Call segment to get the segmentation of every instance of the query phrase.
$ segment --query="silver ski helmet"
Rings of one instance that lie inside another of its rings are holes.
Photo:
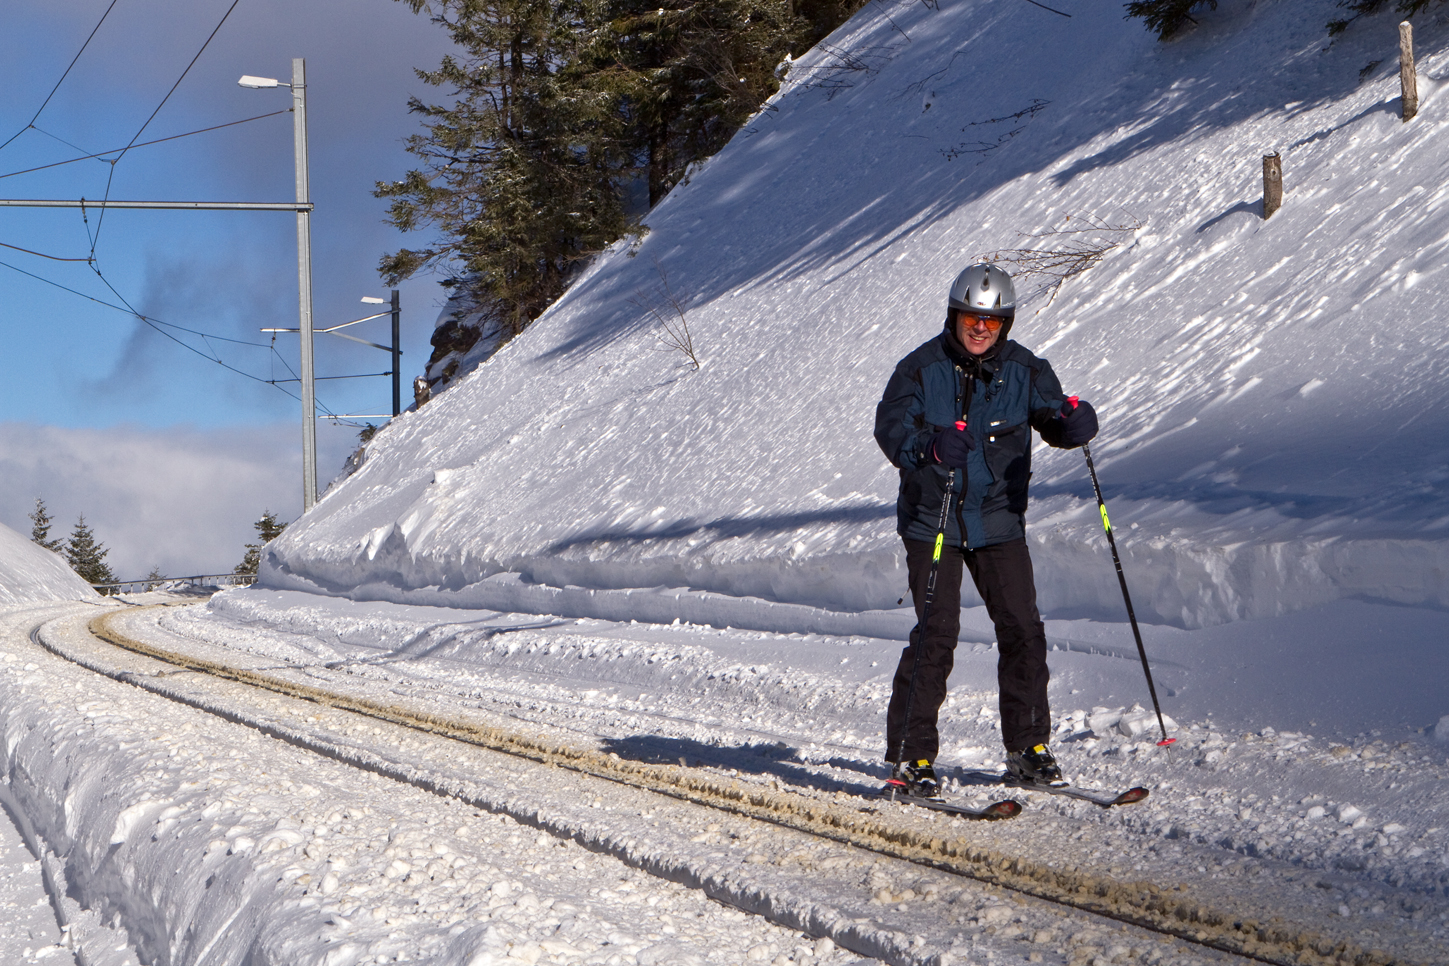
[[[1008,273],[992,264],[979,263],[969,266],[960,273],[951,287],[948,299],[949,308],[974,314],[1001,318],[1010,323],[1015,317],[1015,295],[1013,281]]]

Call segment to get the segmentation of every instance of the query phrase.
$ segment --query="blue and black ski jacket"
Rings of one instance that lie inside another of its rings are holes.
[[[1036,430],[1049,445],[1062,448],[1060,410],[1066,397],[1049,363],[1013,341],[1003,339],[982,357],[971,356],[947,329],[902,358],[888,382],[876,412],[875,437],[889,461],[901,471],[897,507],[899,534],[906,539],[934,542],[950,468],[935,463],[928,452],[935,433],[965,418],[979,446],[971,452],[965,474],[958,470],[952,483],[953,509],[947,520],[946,543],[971,550],[1024,537],[1030,473],[1031,428]]]

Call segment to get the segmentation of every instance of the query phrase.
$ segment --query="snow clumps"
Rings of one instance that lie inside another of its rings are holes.
[[[1130,708],[1109,709],[1104,707],[1095,707],[1085,719],[1086,727],[1099,736],[1104,736],[1112,729],[1129,738],[1136,738],[1156,730],[1158,726],[1156,713],[1145,709],[1139,704],[1134,703]],[[1178,725],[1170,716],[1162,715],[1163,724],[1169,732],[1178,730]]]

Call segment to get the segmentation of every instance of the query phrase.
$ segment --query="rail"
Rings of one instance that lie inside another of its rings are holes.
[[[777,786],[773,790],[744,785],[695,768],[627,760],[593,749],[556,744],[548,738],[438,714],[431,710],[341,693],[306,683],[160,648],[128,636],[113,625],[115,619],[138,611],[124,610],[104,614],[88,622],[89,633],[100,641],[181,668],[342,711],[765,822],[990,885],[1271,966],[1415,966],[1444,960],[1426,956],[1409,941],[1407,954],[1363,948],[1355,938],[1334,927],[1295,921],[1264,908],[1252,919],[1238,907],[1210,905],[1184,885],[1131,880],[1070,864],[1062,866],[978,844],[939,827],[905,828],[869,803],[846,799],[824,800]],[[41,639],[38,627],[32,638],[47,649],[114,678],[224,717],[236,713],[220,710],[211,700],[177,695],[162,673],[142,674],[80,659]],[[269,726],[271,736],[349,762],[336,746]],[[409,771],[391,775],[433,791],[432,781]]]

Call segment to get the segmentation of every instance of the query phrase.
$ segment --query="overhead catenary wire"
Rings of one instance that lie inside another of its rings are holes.
[[[78,145],[36,125],[32,124],[31,126],[36,132],[75,150],[80,151],[86,150]]]
[[[183,71],[161,101],[138,130],[126,147],[122,149],[115,159],[109,161],[111,168],[107,181],[104,197],[108,200],[113,180],[116,166],[136,143],[147,128],[178,88],[191,69],[199,59],[241,0],[234,0],[231,4]],[[103,224],[105,211],[103,210],[97,221],[95,233],[92,238],[92,256]]]
[[[8,146],[27,130],[31,129],[36,121],[49,103],[92,40],[118,1],[112,0],[93,29],[55,85],[27,124],[4,142],[0,144],[0,151]]]
[[[2,247],[47,259],[66,262],[88,262],[91,260],[86,257],[63,257],[50,255],[21,247],[0,242],[0,247]]]
[[[0,260],[0,266],[85,299],[134,317],[176,344],[201,357],[250,380],[272,386],[294,400],[300,400],[299,396],[278,384],[279,380],[262,378],[223,361],[214,349],[210,355],[165,330],[170,329],[196,336],[206,342],[209,349],[211,340],[264,349],[295,376],[295,372],[277,350],[274,343],[255,342],[208,333],[151,317],[137,311],[128,304],[118,305]],[[318,399],[317,406],[327,418],[335,418],[337,414]],[[102,282],[123,302],[127,302],[101,274],[97,272]]]
[[[201,338],[211,350],[211,355],[206,354],[166,331],[154,320],[134,308],[130,303],[105,277],[98,265],[93,260],[89,265],[100,280],[126,306],[125,310],[167,338],[191,351],[224,367],[255,381],[272,385],[292,398],[301,399],[276,384],[226,364],[211,347],[209,340],[213,338],[223,341],[254,346],[265,346],[260,343],[254,343],[212,335],[194,330],[184,330]],[[314,404],[327,416],[334,415],[333,411],[314,396]],[[276,353],[275,345],[266,346],[271,352]]]
[[[1027,2],[1044,9],[1067,18],[1072,18],[1071,14],[1065,12],[1049,6],[1036,0],[1027,0]]]
[[[145,147],[263,119],[290,112],[289,108],[265,114],[212,126],[184,133],[130,145],[130,149]],[[115,148],[61,161],[1,174],[0,179],[8,178],[93,159],[105,159],[106,155],[114,154],[127,149]],[[74,145],[69,145],[79,150],[85,150]]]
[[[297,372],[278,353],[275,343],[260,343],[220,336],[153,318],[136,309],[106,277],[99,264],[97,249],[117,165],[132,148],[149,146],[226,128],[291,112],[284,109],[143,142],[139,140],[194,67],[241,1],[233,0],[163,97],[125,146],[1,174],[0,178],[12,177],[87,160],[101,160],[110,167],[102,200],[90,206],[103,208],[92,227],[83,198],[80,207],[89,245],[89,256],[84,258],[61,257],[1,242],[0,247],[55,261],[87,262],[105,286],[122,304],[118,305],[3,262],[2,266],[104,306],[125,312],[183,348],[245,378],[272,386],[293,399],[300,398],[277,383],[295,381]],[[224,361],[212,341],[266,349],[271,360],[272,378],[263,378]],[[27,131],[32,129],[77,151],[84,152],[84,148],[34,125],[118,1],[112,1],[70,64],[27,124],[0,145],[1,150]],[[335,420],[342,417],[314,395],[313,402],[319,413]],[[278,360],[295,379],[278,381],[276,370]],[[190,343],[174,333],[185,333],[200,340],[204,349]],[[139,203],[126,203],[126,207],[139,207]]]

